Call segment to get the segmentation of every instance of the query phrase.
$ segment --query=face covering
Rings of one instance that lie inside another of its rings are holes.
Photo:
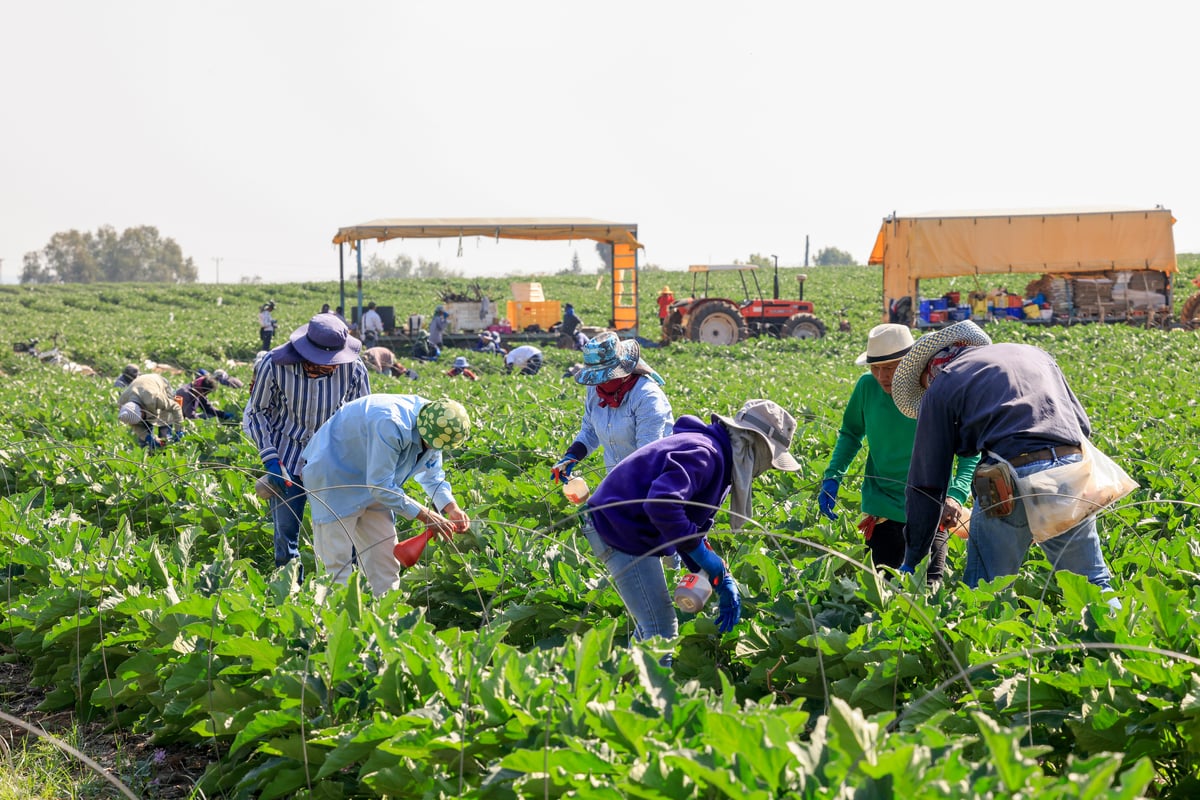
[[[331,375],[336,369],[337,365],[320,365],[307,361],[303,361],[303,370],[308,378],[319,378]]]
[[[727,426],[732,452],[732,485],[730,495],[730,527],[735,532],[741,530],[753,517],[751,501],[753,479],[771,467],[771,449],[763,437],[754,432]]]

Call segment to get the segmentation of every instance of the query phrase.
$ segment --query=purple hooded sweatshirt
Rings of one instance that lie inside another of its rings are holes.
[[[617,550],[632,555],[666,555],[694,549],[710,527],[731,485],[732,447],[725,426],[715,419],[708,426],[695,416],[684,415],[675,422],[673,434],[645,445],[614,466],[588,501],[592,522],[601,540]]]

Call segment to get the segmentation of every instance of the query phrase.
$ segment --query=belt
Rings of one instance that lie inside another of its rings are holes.
[[[1046,461],[1065,456],[1079,454],[1083,452],[1081,447],[1070,445],[1060,445],[1029,452],[1023,453],[1009,459],[1009,463],[1015,468],[1039,461]]]

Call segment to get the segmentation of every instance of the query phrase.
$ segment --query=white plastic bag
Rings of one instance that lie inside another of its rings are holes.
[[[1060,535],[1132,492],[1138,486],[1123,469],[1088,441],[1083,440],[1083,458],[1078,462],[1065,464],[1015,479],[1014,489],[1024,504],[1032,537],[1035,542],[1042,542]]]

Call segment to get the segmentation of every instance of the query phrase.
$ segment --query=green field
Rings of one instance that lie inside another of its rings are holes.
[[[125,362],[151,360],[189,369],[224,367],[249,382],[258,304],[273,297],[282,335],[337,298],[337,284],[0,287],[5,333],[0,363],[0,538],[6,588],[0,606],[0,658],[25,665],[46,695],[39,714],[61,711],[164,748],[198,748],[208,756],[194,796],[239,798],[460,797],[698,798],[1193,797],[1200,794],[1200,555],[1197,504],[1200,499],[1200,351],[1195,333],[1108,325],[1045,327],[1001,322],[987,327],[994,340],[1035,343],[1055,355],[1094,423],[1096,444],[1123,465],[1141,487],[1100,518],[1101,536],[1123,608],[1112,613],[1093,586],[1077,576],[1053,573],[1036,548],[1019,575],[970,591],[952,579],[935,591],[873,574],[856,527],[857,479],[847,477],[838,522],[818,518],[814,496],[859,368],[852,364],[880,313],[878,269],[810,268],[804,293],[834,332],[817,341],[753,339],[731,349],[679,343],[644,354],[663,377],[676,414],[730,413],[749,397],[773,398],[802,421],[792,448],[801,472],[767,474],[756,487],[757,525],[734,537],[719,514],[714,540],[743,588],[744,622],[722,637],[709,618],[683,616],[673,672],[656,665],[662,644],[629,647],[627,618],[548,471],[577,431],[584,393],[558,376],[576,354],[551,349],[546,370],[531,378],[505,377],[497,363],[478,358],[478,383],[455,382],[428,368],[417,383],[372,375],[373,391],[451,395],[469,408],[478,427],[460,451],[447,453],[448,476],[474,528],[448,546],[433,545],[396,591],[375,601],[363,585],[329,586],[304,552],[306,580],[294,588],[292,571],[274,572],[269,521],[251,486],[262,470],[254,448],[236,427],[200,422],[183,442],[149,457],[118,422],[112,379]],[[465,290],[468,280],[372,283],[364,298],[395,307],[398,318],[431,311],[441,289]],[[607,293],[594,275],[542,278],[547,298],[572,302],[589,325],[608,318]],[[97,368],[100,378],[73,374],[12,351],[8,343],[57,335],[69,359]],[[653,296],[665,281],[682,296],[684,275],[650,272],[642,277],[642,318],[655,320]],[[140,797],[158,797],[150,776],[131,762],[117,773]],[[212,399],[222,407],[243,406],[249,390],[220,388]],[[492,299],[506,299],[508,279],[481,279]],[[962,570],[963,542],[953,539],[949,568]],[[602,466],[594,455],[582,467],[594,486]],[[835,332],[844,306],[854,332]],[[780,282],[794,296],[793,269]]]

